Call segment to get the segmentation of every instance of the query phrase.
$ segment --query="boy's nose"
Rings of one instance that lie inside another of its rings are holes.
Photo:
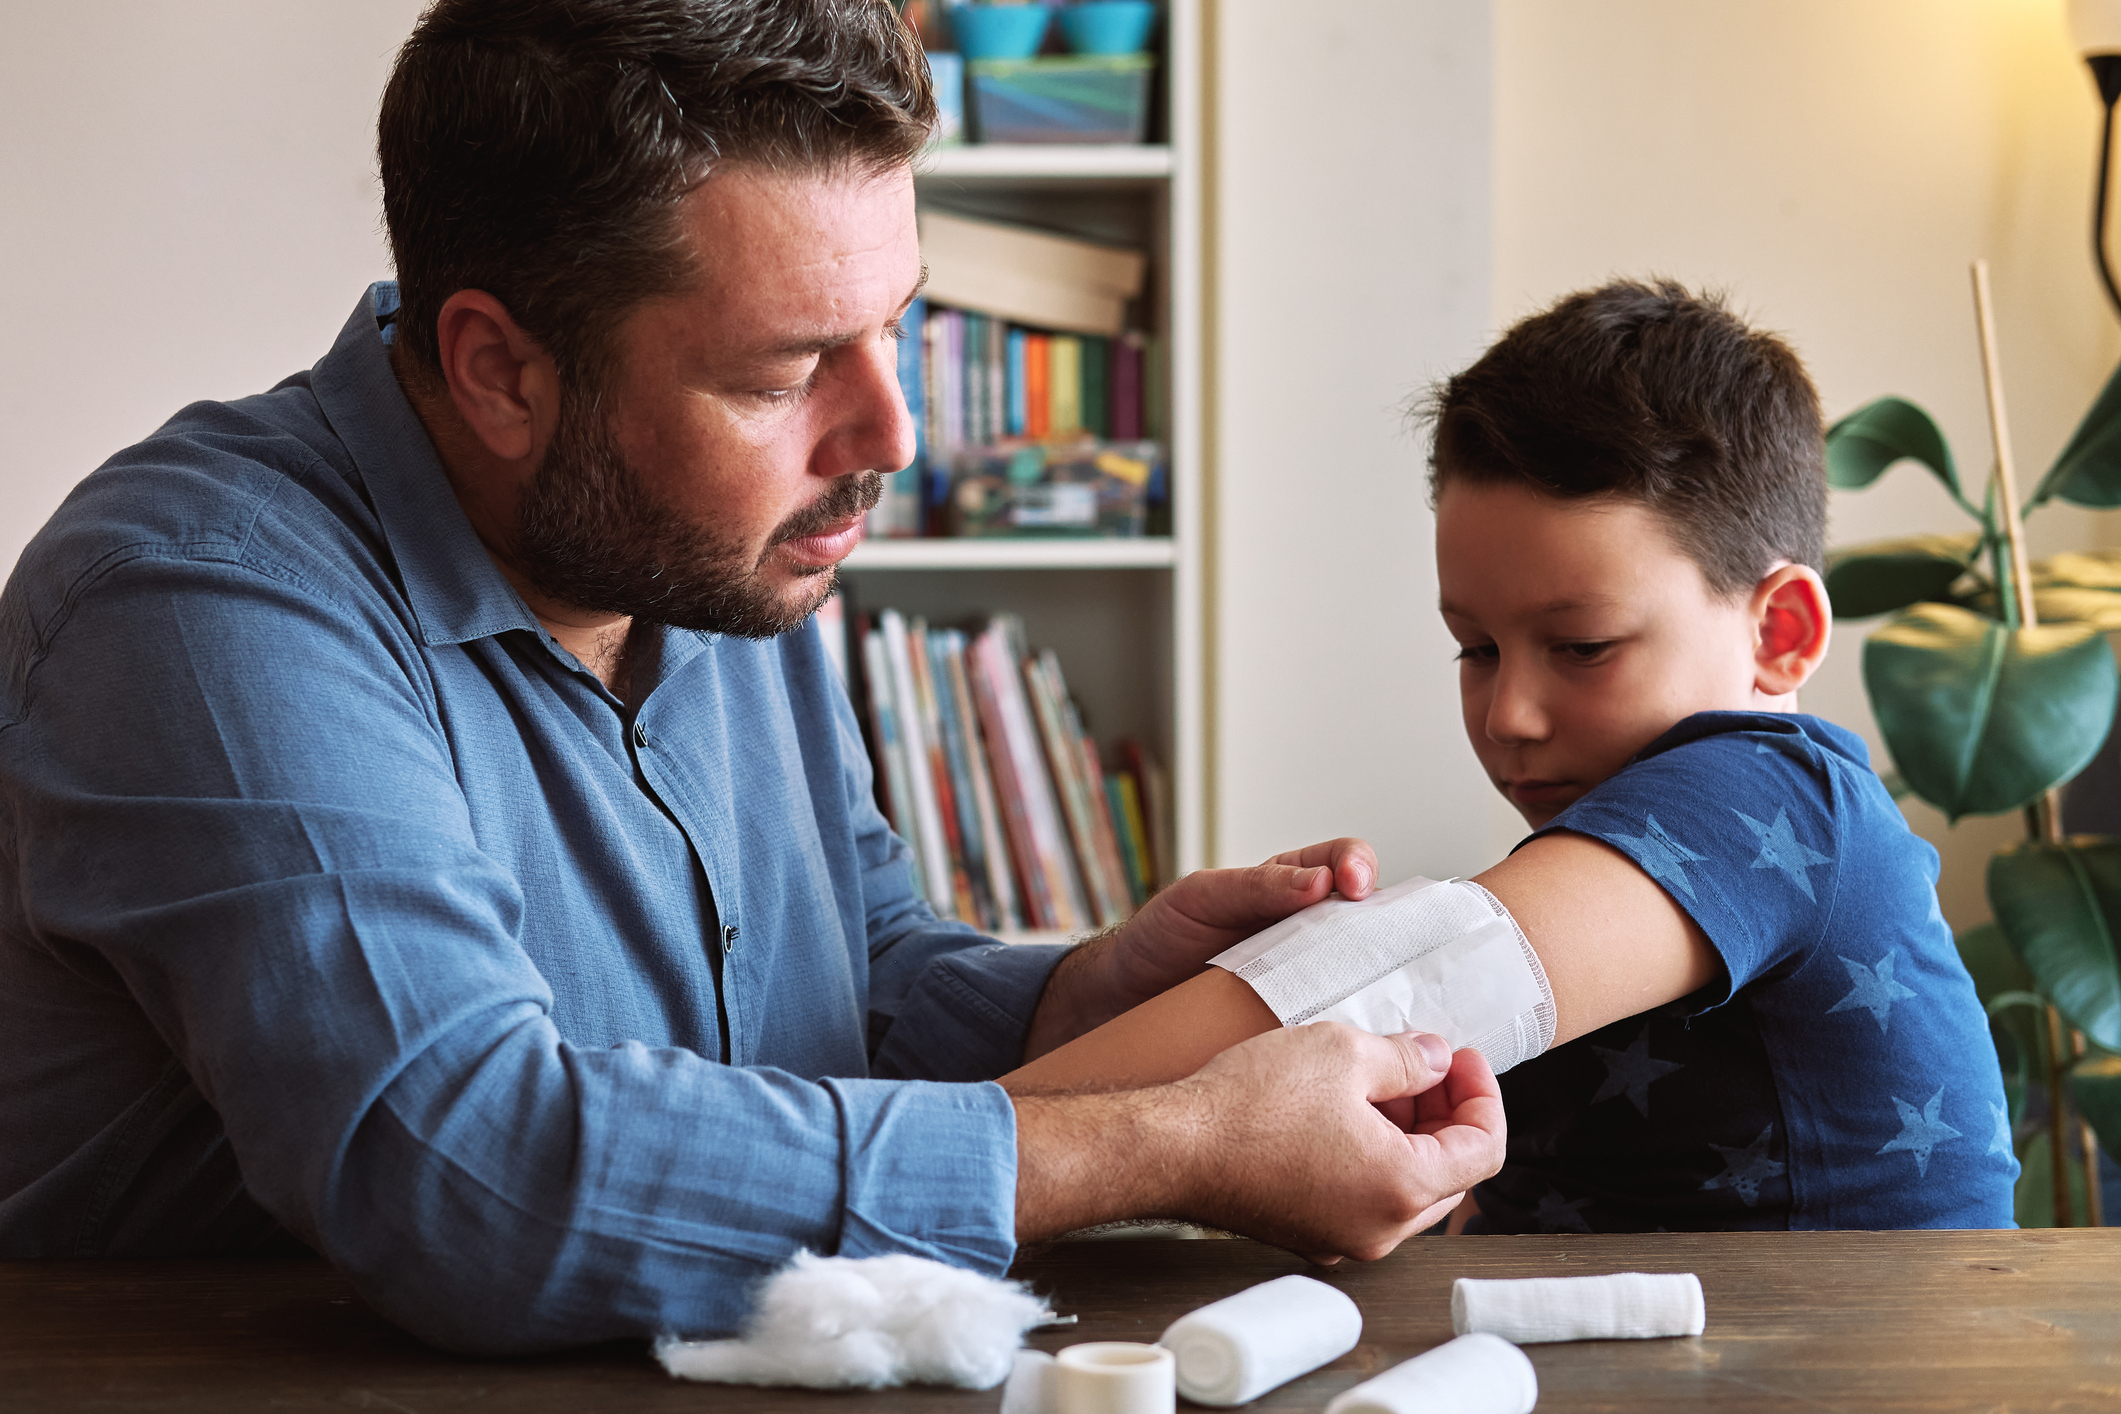
[[[1524,681],[1522,675],[1505,670],[1498,675],[1493,694],[1489,701],[1485,727],[1490,740],[1505,745],[1544,740],[1550,730],[1550,720],[1533,685]]]

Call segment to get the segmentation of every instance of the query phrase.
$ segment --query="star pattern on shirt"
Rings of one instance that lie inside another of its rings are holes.
[[[1613,838],[1617,844],[1634,846],[1641,866],[1653,879],[1676,889],[1691,901],[1695,896],[1693,886],[1684,869],[1685,863],[1705,861],[1706,857],[1690,850],[1669,836],[1651,814],[1645,813],[1645,834],[1632,837],[1616,833]]]
[[[1580,1211],[1594,1200],[1588,1197],[1565,1201],[1558,1191],[1550,1188],[1537,1204],[1533,1215],[1543,1231],[1549,1232],[1567,1230],[1590,1234],[1591,1230]]]
[[[1840,957],[1854,986],[1850,992],[1828,1009],[1828,1014],[1853,1009],[1868,1009],[1877,1021],[1882,1035],[1888,1030],[1890,1012],[1894,1001],[1914,998],[1918,994],[1894,979],[1895,949],[1889,949],[1873,968],[1844,955]]]
[[[1767,1156],[1774,1126],[1770,1122],[1749,1146],[1731,1147],[1710,1143],[1711,1147],[1724,1157],[1725,1170],[1703,1182],[1700,1188],[1704,1191],[1725,1188],[1733,1189],[1749,1208],[1759,1202],[1759,1186],[1764,1180],[1781,1175],[1785,1169],[1784,1163]]]
[[[1941,1086],[1921,1110],[1896,1097],[1891,1097],[1902,1122],[1902,1132],[1877,1151],[1880,1156],[1892,1152],[1908,1152],[1915,1158],[1919,1176],[1926,1177],[1926,1168],[1934,1147],[1947,1141],[1962,1137],[1961,1132],[1940,1120],[1940,1111],[1945,1088]]]
[[[1810,867],[1831,862],[1831,856],[1817,853],[1797,840],[1788,819],[1786,808],[1779,808],[1772,825],[1766,824],[1733,807],[1733,813],[1738,815],[1762,842],[1761,852],[1750,865],[1754,869],[1774,868],[1781,871],[1799,887],[1808,899],[1816,900],[1807,872]]]
[[[1998,1105],[1990,1102],[1989,1106],[1995,1119],[1995,1129],[1987,1152],[1990,1156],[1999,1153],[2014,1155],[2013,1131],[2008,1104]]]
[[[1648,1055],[1649,1028],[1646,1023],[1636,1040],[1624,1051],[1595,1046],[1590,1047],[1607,1066],[1607,1075],[1589,1103],[1594,1104],[1624,1094],[1642,1116],[1647,1117],[1649,1105],[1648,1087],[1654,1081],[1683,1068],[1685,1064],[1658,1060]]]

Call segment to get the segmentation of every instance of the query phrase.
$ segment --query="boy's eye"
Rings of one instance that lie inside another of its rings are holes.
[[[1496,645],[1489,643],[1462,645],[1456,657],[1456,661],[1481,664],[1492,664],[1500,656]]]
[[[1575,642],[1558,645],[1556,651],[1567,661],[1580,664],[1592,663],[1603,657],[1614,645],[1614,640]]]

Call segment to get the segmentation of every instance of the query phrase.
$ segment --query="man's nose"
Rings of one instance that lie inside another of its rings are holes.
[[[1551,724],[1536,674],[1521,667],[1513,667],[1506,656],[1498,669],[1486,716],[1485,729],[1491,741],[1506,745],[1544,740],[1550,731]]]
[[[895,472],[911,464],[916,452],[915,428],[897,374],[899,341],[878,339],[855,362],[839,440],[842,454],[828,473],[834,476],[864,470]]]

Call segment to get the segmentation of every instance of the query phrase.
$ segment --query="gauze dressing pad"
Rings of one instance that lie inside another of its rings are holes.
[[[1242,1405],[1341,1356],[1360,1342],[1363,1319],[1354,1301],[1333,1286],[1301,1275],[1288,1275],[1259,1285],[1196,1310],[1173,1323],[1158,1340],[1175,1354],[1178,1392],[1195,1403],[1216,1406]]]
[[[1539,960],[1504,906],[1480,885],[1463,880],[1442,882],[1416,877],[1357,902],[1335,897],[1303,910],[1210,960],[1246,981],[1286,1026],[1321,1020],[1343,1021],[1376,1035],[1420,1030],[1442,1036],[1454,1048],[1477,1048],[1498,1074],[1541,1053],[1551,1044],[1556,1021],[1551,989]]]
[[[821,1257],[804,1252],[766,1282],[740,1340],[688,1342],[669,1337],[657,1342],[654,1353],[671,1375],[689,1379],[738,1384],[877,1388],[917,1382],[988,1390],[1010,1376],[1023,1333],[1052,1316],[1045,1303],[1018,1285],[904,1253],[860,1259]]]
[[[1489,1332],[1518,1344],[1594,1339],[1656,1338],[1702,1334],[1705,1326],[1705,1305],[1699,1279],[1693,1274],[1617,1274],[1560,1278],[1504,1279],[1457,1279],[1452,1292],[1452,1323],[1456,1333]]]
[[[1325,1414],[1530,1414],[1537,1402],[1538,1382],[1532,1364],[1520,1349],[1495,1335],[1475,1334],[1460,1337],[1428,1351],[1340,1394],[1326,1406]]]

